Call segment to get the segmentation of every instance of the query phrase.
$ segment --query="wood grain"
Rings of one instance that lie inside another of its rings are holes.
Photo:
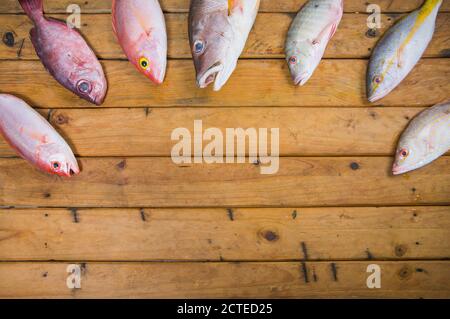
[[[433,207],[414,207],[302,208],[206,209],[25,209],[0,210],[0,261],[39,260],[139,261],[172,260],[234,261],[319,260],[368,259],[372,260],[395,259],[441,259],[450,256],[450,207]]]
[[[50,0],[45,2],[45,12],[65,12],[68,4],[76,4],[80,6],[83,13],[102,12],[111,12],[111,1],[107,0],[86,1],[84,0]],[[260,12],[296,12],[307,1],[303,0],[261,0]],[[423,3],[423,0],[377,0],[376,2],[380,7],[383,12],[407,12],[415,9]],[[161,0],[160,3],[164,11],[169,12],[186,12],[189,7],[189,0]],[[367,8],[367,0],[345,0],[344,9],[347,12],[365,12]],[[13,0],[3,0],[0,4],[0,13],[19,13],[23,12],[17,1]],[[440,11],[450,11],[450,2],[444,1]]]
[[[148,107],[185,106],[189,105],[202,106],[333,106],[376,106],[367,102],[365,90],[365,77],[367,62],[363,60],[323,60],[308,84],[303,87],[293,86],[285,61],[279,60],[241,60],[231,79],[220,92],[214,92],[210,89],[199,89],[196,85],[192,62],[185,60],[171,60],[168,65],[168,73],[164,85],[155,86],[146,78],[137,72],[128,61],[107,61],[103,63],[109,84],[109,90],[103,107]],[[42,108],[85,107],[95,107],[61,86],[50,76],[39,61],[0,61],[0,92],[13,94],[23,98],[33,106]],[[450,59],[437,59],[423,59],[397,89],[376,104],[384,106],[430,106],[448,98],[449,87]]]
[[[332,298],[342,297],[393,298],[449,298],[450,263],[446,261],[376,262],[381,268],[381,289],[368,289],[366,283],[368,277],[367,266],[373,262],[339,262],[308,262],[303,264],[298,262],[267,263],[82,263],[81,289],[68,289],[66,285],[68,263],[0,263],[0,297],[5,298],[200,298],[304,298],[308,297],[315,298],[325,297]]]
[[[319,158],[314,157],[296,158],[280,158],[278,174],[272,175],[261,175],[261,165],[253,164],[174,164],[171,158],[159,158],[83,158],[79,160],[82,170],[82,174],[69,180],[47,175],[36,170],[21,159],[0,159],[0,206],[91,207],[218,207],[242,206],[261,207],[267,206],[290,207],[300,206],[407,205],[429,204],[442,205],[450,204],[450,157],[442,157],[431,165],[407,175],[394,177],[389,173],[392,162],[391,157]]]
[[[49,110],[40,110],[45,118],[50,118],[50,122],[68,141],[77,155],[89,157],[96,156],[170,156],[172,147],[176,144],[171,139],[171,134],[174,129],[182,127],[194,131],[194,120],[202,120],[204,130],[214,127],[224,132],[231,127],[252,128],[271,128],[280,128],[280,155],[285,156],[293,156],[374,155],[384,155],[389,156],[394,153],[399,135],[410,120],[423,109],[419,108],[308,108],[190,108],[160,108],[130,109],[126,108],[74,109],[56,109],[49,114]],[[0,137],[0,157],[15,156],[14,151]],[[270,135],[267,143],[270,145]],[[220,154],[226,153],[224,149]]]
[[[368,32],[367,23],[367,16],[362,14],[345,14],[336,34],[330,42],[325,53],[325,58],[368,58],[375,44],[387,28],[404,16],[397,14],[382,15],[381,19],[383,28],[374,32]],[[253,31],[250,34],[246,47],[241,58],[284,58],[284,44],[288,28],[293,18],[293,14],[267,13],[262,13],[258,15]],[[102,14],[82,16],[82,26],[80,30],[99,57],[103,59],[126,59],[111,29],[111,16]],[[0,47],[0,59],[38,59],[29,37],[29,32],[32,27],[31,21],[25,15],[4,15],[2,19],[2,24],[0,28],[0,37],[3,38],[8,31],[14,35],[14,45],[2,43]],[[170,58],[182,58],[191,59],[188,37],[188,29],[187,14],[166,14],[168,37],[168,54]],[[441,13],[438,18],[433,39],[424,55],[426,57],[445,57],[449,55],[450,39],[448,30],[450,29],[450,13]],[[66,19],[66,15],[53,15],[52,17],[62,20]]]

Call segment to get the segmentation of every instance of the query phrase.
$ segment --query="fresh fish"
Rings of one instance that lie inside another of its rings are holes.
[[[411,13],[388,30],[376,46],[370,60],[367,75],[367,92],[369,101],[374,102],[384,97],[400,84],[403,79],[408,75],[420,59],[427,47],[433,36],[437,14],[442,3],[442,0],[427,0],[421,8]]]
[[[191,0],[189,16],[189,36],[192,54],[197,75],[197,83],[200,88],[204,88],[214,81],[214,91],[219,91],[227,81],[236,67],[238,59],[244,49],[246,41],[256,18],[259,7],[260,0]]]
[[[43,171],[56,175],[69,177],[78,174],[80,171],[77,162],[71,149],[65,141],[49,123],[37,112],[22,100],[14,96],[6,94],[0,94],[0,133],[16,152],[23,158],[36,167]]]
[[[52,19],[45,18],[43,14],[43,0],[18,0],[25,12],[33,22],[35,27],[30,32],[31,40],[35,48],[37,54],[47,70],[60,84],[80,97],[98,105],[102,104],[106,94],[107,88],[107,84],[102,67],[94,53],[82,37],[76,30],[71,28],[65,23]]]
[[[285,48],[286,58],[290,71],[293,80],[296,85],[303,85],[308,81],[319,64],[323,56],[328,43],[335,33],[343,15],[343,0],[309,0],[298,13],[292,23],[288,32]]]
[[[138,70],[157,84],[161,84],[165,77],[167,61],[167,40],[166,27],[163,13],[157,0],[113,0],[112,7],[113,29],[122,48],[129,60]]]
[[[396,175],[408,172],[419,168],[428,164],[436,159],[450,150],[450,101],[434,106],[425,110],[412,120],[407,128],[400,138],[396,152],[396,157],[393,166],[393,174]]]

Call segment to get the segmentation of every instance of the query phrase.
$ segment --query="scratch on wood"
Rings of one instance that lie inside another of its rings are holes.
[[[309,283],[309,280],[307,267],[305,262],[301,262],[301,269],[304,280],[305,283]]]
[[[81,273],[84,274],[87,272],[87,264],[85,263],[81,263],[80,266]]]
[[[308,252],[307,247],[305,242],[301,242],[301,246],[303,254],[303,260],[306,260],[304,261],[308,260]]]
[[[140,212],[141,220],[145,222],[147,220],[146,218],[146,214],[144,209],[142,208],[141,207]]]
[[[74,223],[79,223],[78,212],[77,213],[77,208],[70,208],[70,210],[73,220]]]
[[[22,40],[17,52],[17,57],[20,58],[21,56],[22,50],[24,45],[25,39],[22,39]]]
[[[49,110],[49,111],[47,115],[47,121],[51,122],[50,121],[51,117],[54,110],[53,109]]]
[[[312,271],[314,283],[315,282],[319,281],[318,280],[317,273],[316,275],[315,269],[316,268],[312,267]]]
[[[373,259],[373,256],[369,249],[367,247],[366,251],[367,257],[370,261],[371,260]]]
[[[338,281],[337,272],[337,267],[335,263],[331,263],[331,271],[333,276],[333,280],[336,281]]]
[[[145,109],[145,114],[147,118],[148,116],[151,112],[151,108],[150,110],[147,106]]]
[[[294,210],[292,213],[292,218],[295,220],[297,217],[297,210]]]
[[[232,209],[230,208],[228,208],[227,211],[228,216],[231,221],[234,221],[234,213]]]

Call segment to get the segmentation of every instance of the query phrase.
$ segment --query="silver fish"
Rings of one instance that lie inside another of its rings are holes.
[[[335,33],[343,15],[343,0],[309,0],[298,13],[292,23],[288,32],[285,48],[286,57],[292,78],[296,85],[303,85],[308,81],[319,64],[323,56],[328,43]]]
[[[393,166],[393,175],[399,175],[417,169],[426,165],[433,161],[450,150],[450,101],[436,105],[425,110],[412,120],[407,128],[400,138],[396,152],[396,157]]]
[[[189,36],[192,54],[197,75],[197,83],[200,88],[204,88],[214,81],[214,90],[217,91],[227,82],[237,65],[237,61],[245,46],[246,41],[253,25],[258,11],[260,0],[191,0],[189,16]]]
[[[368,68],[367,77],[367,93],[369,102],[374,102],[386,96],[401,83],[403,79],[407,76],[417,63],[425,51],[433,36],[437,14],[442,3],[442,0],[427,0],[421,8],[411,13],[388,30],[376,46],[371,57]]]

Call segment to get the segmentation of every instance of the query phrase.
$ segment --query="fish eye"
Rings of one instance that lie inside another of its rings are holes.
[[[400,158],[405,159],[407,156],[408,158],[409,153],[408,149],[404,148],[402,148],[399,150],[399,154]]]
[[[297,63],[297,57],[295,56],[291,56],[289,59],[289,63],[293,65]]]
[[[203,53],[203,52],[205,48],[204,42],[201,40],[196,40],[194,44],[194,51],[196,54],[200,54]]]
[[[379,84],[383,81],[383,77],[379,75],[377,75],[373,78],[373,82]]]
[[[61,165],[60,164],[59,162],[52,162],[51,164],[53,168],[57,170],[58,169],[59,169]]]
[[[140,57],[139,64],[141,67],[142,68],[145,70],[149,67],[149,60],[147,58],[143,57],[141,59]]]
[[[92,88],[89,82],[85,80],[80,80],[77,85],[77,88],[80,93],[86,94],[90,93],[90,92]]]

